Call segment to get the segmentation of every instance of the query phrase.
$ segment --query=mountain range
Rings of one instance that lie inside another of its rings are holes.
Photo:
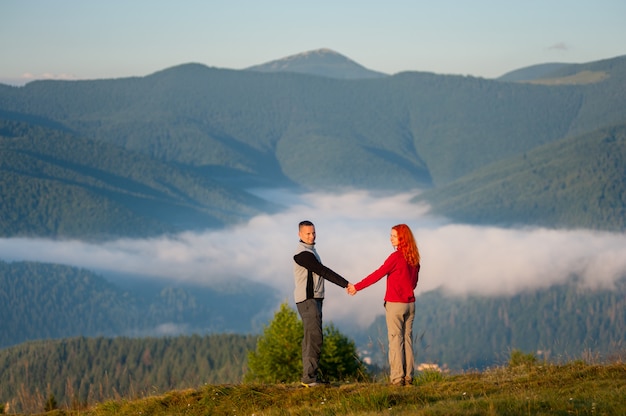
[[[113,239],[153,237],[192,230],[221,229],[265,213],[276,213],[286,208],[278,202],[265,200],[253,191],[258,188],[287,188],[297,191],[343,192],[363,189],[379,192],[422,191],[412,202],[429,204],[432,212],[458,222],[505,226],[541,226],[551,228],[584,228],[622,233],[626,226],[626,56],[580,64],[555,63],[523,68],[494,79],[406,71],[391,76],[370,70],[333,51],[321,49],[240,70],[214,68],[189,62],[142,77],[80,81],[34,81],[21,87],[0,85],[0,238],[35,238],[104,241]],[[131,286],[140,284],[127,276],[108,282],[96,273],[61,265],[13,262],[0,264],[0,294],[10,308],[1,319],[13,330],[3,333],[2,347],[40,337],[59,338],[80,335],[153,335],[170,326],[193,332],[258,330],[259,318],[274,301],[271,288],[243,281],[234,288],[171,287],[162,282],[148,291]],[[577,319],[590,323],[576,347],[593,338],[593,327],[625,322],[623,305],[608,293],[589,299],[567,286],[568,311],[594,311],[593,320],[580,313]],[[508,302],[454,301],[432,294],[424,301],[440,314],[433,318],[443,329],[453,331],[457,309],[478,315],[506,315]],[[557,311],[561,292],[523,298],[520,309],[534,310],[544,304]],[[477,350],[456,358],[458,365],[490,362]],[[543,328],[541,315],[525,321],[549,339],[557,324]],[[488,348],[506,348],[514,337],[496,339]],[[433,359],[444,357],[443,351],[428,351]],[[437,333],[443,343],[455,338]],[[448,301],[452,312],[437,308]],[[519,327],[506,324],[509,335]],[[614,343],[614,333],[605,337]]]
[[[418,188],[428,190],[421,198],[436,204],[439,213],[457,221],[506,224],[538,224],[552,226],[623,230],[624,177],[620,166],[626,110],[626,56],[597,62],[562,66],[541,73],[544,80],[570,79],[577,74],[598,74],[596,82],[584,84],[545,84],[514,82],[414,72],[374,78],[342,79],[284,71],[284,65],[269,72],[217,69],[195,64],[180,65],[145,77],[88,81],[34,81],[23,87],[0,86],[0,169],[3,200],[0,215],[0,235],[98,238],[224,226],[276,207],[249,194],[250,187],[290,187],[309,190],[361,189],[399,191]],[[603,188],[602,198],[610,201],[609,206],[599,202],[583,205],[556,198],[553,186],[570,195],[588,196],[582,187]],[[497,187],[484,185],[485,177],[512,180],[518,187],[537,182],[534,192],[510,194],[505,201]],[[341,56],[325,51],[285,60],[302,64],[312,55],[318,56],[311,70],[317,73],[321,58],[327,57],[331,68]],[[529,176],[506,169],[518,158],[525,159]],[[571,162],[575,154],[596,167],[589,171]],[[480,188],[479,204],[455,205],[455,200],[472,200]],[[598,143],[590,154],[584,146],[587,137],[595,137]],[[600,169],[613,181],[608,187],[593,170]],[[554,168],[538,182],[534,171],[548,172],[546,162]],[[571,175],[584,175],[579,180],[568,180]]]

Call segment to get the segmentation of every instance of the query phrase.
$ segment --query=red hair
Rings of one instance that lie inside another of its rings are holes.
[[[391,228],[397,232],[398,240],[398,244],[397,248],[403,255],[408,264],[415,267],[420,263],[420,256],[419,251],[412,232],[410,228],[405,224],[397,224]]]

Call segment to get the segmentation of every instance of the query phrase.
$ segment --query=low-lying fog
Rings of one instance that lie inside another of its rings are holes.
[[[91,269],[198,282],[209,285],[218,280],[246,278],[272,285],[283,300],[293,302],[292,256],[297,242],[297,223],[305,218],[314,221],[317,233],[317,249],[324,264],[355,283],[380,266],[392,250],[389,240],[390,226],[404,222],[412,228],[423,258],[417,294],[440,287],[453,295],[477,294],[490,295],[511,294],[563,282],[576,274],[591,288],[610,287],[616,279],[626,275],[626,234],[606,233],[583,230],[552,230],[540,228],[507,229],[454,224],[444,219],[426,215],[427,208],[409,203],[415,192],[388,196],[376,196],[367,192],[356,192],[339,195],[315,193],[298,196],[279,191],[267,191],[261,194],[290,207],[278,214],[258,216],[244,224],[221,230],[198,233],[188,232],[173,236],[140,240],[123,239],[100,244],[91,244],[78,241],[54,241],[42,239],[0,239],[0,258],[5,261],[22,260],[59,263]],[[341,320],[364,326],[381,314],[385,283],[381,281],[353,297],[328,282],[324,312],[325,320]]]

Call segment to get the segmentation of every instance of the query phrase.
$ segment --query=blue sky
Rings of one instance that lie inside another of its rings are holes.
[[[489,0],[460,1],[446,0],[326,1],[306,2],[294,0],[116,0],[100,1],[78,0],[0,0],[0,82],[20,84],[34,78],[85,79],[143,76],[182,63],[197,62],[216,67],[239,69],[314,49],[329,48],[371,69],[391,74],[409,70],[492,78],[521,67],[548,62],[580,63],[626,55],[626,0],[529,0],[523,1]]]

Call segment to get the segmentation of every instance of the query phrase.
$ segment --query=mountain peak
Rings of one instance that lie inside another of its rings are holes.
[[[343,55],[327,48],[319,48],[321,49],[312,50],[289,56],[262,64],[249,67],[245,70],[264,72],[294,72],[333,78],[350,79],[378,78],[387,76],[387,74],[370,70],[355,62]]]

